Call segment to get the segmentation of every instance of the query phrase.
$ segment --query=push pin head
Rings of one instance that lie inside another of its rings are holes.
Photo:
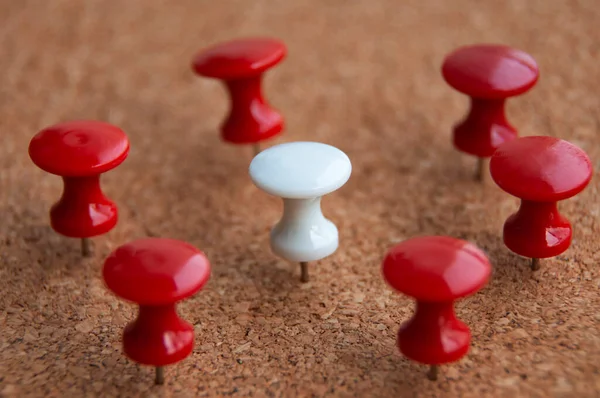
[[[503,237],[506,246],[512,251],[520,255],[532,258],[532,269],[540,268],[538,259],[556,256],[564,252],[570,245],[572,237],[572,228],[568,220],[558,212],[557,202],[575,196],[587,186],[592,177],[592,166],[590,160],[584,151],[569,142],[548,136],[528,136],[502,145],[492,157],[490,163],[490,172],[493,179],[502,190],[521,199],[520,210],[508,218],[504,226]]]
[[[476,156],[480,159],[480,166],[483,164],[482,159],[490,157],[500,145],[516,138],[518,134],[506,119],[504,105],[507,98],[520,95],[531,89],[537,82],[539,75],[539,69],[534,59],[529,55],[519,50],[506,46],[489,44],[460,47],[445,58],[442,68],[442,74],[447,83],[456,90],[471,97],[471,110],[464,120],[455,126],[453,137],[455,147],[461,151]],[[478,179],[483,177],[481,168],[477,172]]]
[[[279,40],[268,38],[248,38],[224,42],[204,50],[193,60],[193,68],[198,75],[223,80],[228,90],[231,101],[231,108],[228,116],[221,126],[222,137],[225,141],[236,144],[258,144],[279,134],[283,128],[283,119],[281,115],[268,105],[262,94],[261,83],[263,73],[280,62],[285,57],[287,50],[285,45]]]
[[[437,376],[437,366],[459,360],[468,352],[471,334],[468,327],[455,316],[453,302],[458,299],[475,293],[487,283],[491,273],[491,267],[484,253],[472,244],[461,240],[442,236],[412,238],[395,246],[387,254],[383,263],[383,275],[388,284],[396,290],[417,300],[416,311],[412,319],[402,325],[398,334],[398,345],[401,352],[408,358],[420,363],[431,365],[430,377]]]
[[[254,158],[250,165],[249,171],[251,178],[256,186],[269,194],[283,198],[284,206],[284,215],[271,231],[271,247],[274,253],[289,261],[300,262],[302,266],[302,282],[308,281],[308,274],[306,262],[319,260],[328,256],[335,252],[338,246],[338,231],[335,225],[323,216],[320,206],[321,197],[338,189],[346,183],[351,173],[351,163],[347,155],[333,146],[314,142],[294,142],[274,146],[262,152]]]
[[[125,354],[135,362],[156,367],[156,384],[162,384],[163,374],[162,367],[182,360],[192,352],[194,343],[194,331],[193,326],[179,318],[175,310],[175,304],[199,291],[208,281],[210,274],[210,264],[203,253],[187,243],[171,239],[157,238],[148,238],[134,241],[118,248],[104,261],[103,276],[107,287],[122,299],[139,304],[139,316],[125,328],[123,336],[123,346]]]
[[[73,121],[55,125],[44,129],[34,136],[29,145],[29,155],[36,165],[47,172],[64,177],[64,190],[61,198],[50,210],[51,227],[57,232],[68,237],[82,238],[82,253],[89,253],[88,238],[108,232],[117,224],[117,206],[102,193],[99,181],[100,175],[116,167],[124,161],[129,151],[129,142],[125,134],[117,127],[100,121]]]

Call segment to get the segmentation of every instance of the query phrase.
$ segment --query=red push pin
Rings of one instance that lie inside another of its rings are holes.
[[[263,97],[261,87],[262,76],[264,72],[277,64],[285,57],[287,50],[285,44],[278,40],[269,38],[250,38],[230,41],[219,44],[204,50],[193,60],[193,68],[198,75],[223,80],[229,92],[231,103],[230,113],[221,126],[222,140],[235,144],[253,144],[256,155],[260,152],[260,142],[271,138],[281,132],[284,124],[282,116],[270,106]]]
[[[491,273],[491,267],[485,254],[471,243],[445,236],[429,236],[409,239],[393,247],[387,254],[383,263],[383,275],[389,285],[399,292],[415,298],[417,302],[414,317],[401,326],[398,335],[398,347],[406,357],[417,362],[430,365],[429,379],[436,380],[439,365],[457,361],[468,352],[471,334],[469,328],[455,316],[453,302],[458,299],[475,293],[487,283]]]
[[[505,99],[523,94],[535,85],[539,76],[539,69],[534,59],[529,55],[519,50],[500,45],[473,45],[459,48],[447,56],[442,67],[442,74],[447,83],[455,89],[471,97],[471,108],[465,119],[454,127],[454,145],[459,150],[478,157],[476,179],[482,182],[485,169],[483,159],[489,158],[500,145],[517,137],[518,133],[514,127],[510,125],[505,116]]]
[[[147,238],[134,241],[117,248],[105,261],[103,269],[103,277],[108,288],[121,298],[139,304],[139,311],[137,319],[127,325],[123,334],[123,343],[124,353],[135,362],[156,367],[155,384],[164,384],[163,366],[181,361],[192,352],[194,343],[194,329],[192,325],[179,318],[175,309],[175,304],[199,291],[208,281],[210,274],[210,265],[204,254],[190,244],[176,240],[160,238]]]
[[[592,176],[592,166],[590,160],[584,151],[570,143],[553,137],[543,136],[531,136],[517,139],[501,146],[492,157],[490,163],[490,174],[499,187],[508,193],[521,199],[520,209],[508,218],[504,225],[503,234],[504,243],[512,251],[520,255],[532,258],[531,267],[534,271],[540,268],[539,259],[557,256],[569,248],[572,238],[572,228],[568,220],[560,214],[557,208],[557,202],[575,196],[587,186]]]
[[[64,187],[62,197],[50,210],[51,227],[58,233],[68,237],[81,238],[81,248],[83,256],[89,256],[91,252],[89,238],[106,233],[116,225],[118,218],[117,205],[103,194],[100,187],[100,175],[116,167],[126,159],[129,151],[129,141],[124,132],[117,127],[107,123],[96,121],[71,121],[46,128],[34,136],[29,145],[29,154],[33,162],[44,171],[63,177]]]

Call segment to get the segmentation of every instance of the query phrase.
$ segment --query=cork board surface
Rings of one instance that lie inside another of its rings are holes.
[[[452,149],[449,130],[467,110],[468,100],[443,83],[439,70],[443,57],[456,46],[480,42],[506,43],[531,53],[541,66],[541,81],[529,94],[509,101],[508,116],[523,135],[544,134],[567,139],[583,148],[600,171],[599,101],[600,9],[594,0],[569,1],[365,0],[291,1],[93,0],[5,0],[0,2],[0,257],[0,394],[4,397],[170,397],[236,396],[281,397],[591,397],[600,394],[599,174],[583,193],[559,206],[575,226],[573,246],[561,256],[544,261],[540,272],[531,273],[527,260],[509,252],[501,241],[501,225],[519,204],[489,181],[482,187],[471,180],[475,160]],[[323,201],[323,213],[340,227],[341,248],[332,256],[311,266],[312,282],[301,287],[298,266],[278,259],[269,250],[268,231],[281,215],[281,202],[253,187],[247,173],[251,149],[222,144],[216,131],[229,103],[220,83],[195,77],[189,63],[198,49],[218,41],[248,35],[273,35],[287,42],[290,56],[264,80],[267,99],[286,116],[286,132],[268,145],[287,141],[312,140],[333,144],[349,154],[355,170],[347,185]],[[462,361],[443,367],[438,383],[425,379],[426,367],[404,360],[395,346],[397,328],[412,315],[413,301],[391,291],[380,277],[380,264],[386,249],[405,238],[429,234],[442,234],[470,240],[487,252],[495,268],[490,284],[478,294],[457,303],[456,312],[473,330],[472,349]],[[103,260],[115,247],[145,235],[183,239],[204,250],[213,265],[212,278],[204,290],[178,307],[182,317],[196,326],[196,347],[191,357],[166,369],[166,385],[155,387],[152,368],[138,366],[122,356],[120,338],[123,327],[135,317],[136,307],[113,297],[99,277]],[[27,156],[28,141],[40,128],[70,119],[101,119],[122,127],[130,137],[132,148],[128,161],[102,178],[103,189],[120,206],[120,222],[112,232],[94,239],[95,257],[81,259],[78,241],[56,235],[49,226],[48,209],[61,196],[62,180],[38,170]]]

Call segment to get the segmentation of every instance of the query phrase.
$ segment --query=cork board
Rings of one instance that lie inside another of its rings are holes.
[[[600,171],[599,101],[599,9],[595,1],[453,1],[429,0],[329,1],[55,0],[0,1],[0,215],[0,394],[4,397],[201,397],[205,396],[306,397],[591,397],[600,395],[599,187],[598,173],[583,193],[559,207],[575,226],[573,246],[561,256],[544,261],[542,270],[532,275],[527,260],[510,253],[501,242],[501,225],[519,204],[489,181],[483,187],[470,180],[476,161],[455,151],[450,144],[450,128],[465,112],[469,101],[443,83],[439,70],[444,55],[459,45],[481,42],[506,43],[533,54],[541,68],[541,80],[529,94],[510,101],[507,114],[523,135],[544,134],[565,138],[585,149]],[[289,58],[266,76],[265,92],[270,102],[286,116],[286,133],[268,144],[309,139],[335,145],[351,156],[355,172],[346,186],[323,201],[323,211],[340,229],[341,246],[336,254],[311,266],[313,282],[300,286],[298,266],[278,260],[269,250],[268,231],[281,214],[281,202],[255,189],[246,173],[252,150],[220,143],[217,128],[227,109],[227,97],[219,82],[196,78],[189,67],[196,50],[221,40],[250,35],[274,35],[289,45]],[[425,234],[443,234],[473,241],[487,252],[494,266],[493,280],[482,292],[457,304],[457,313],[473,330],[472,348],[463,361],[444,367],[437,383],[425,379],[425,367],[408,361],[398,353],[395,342],[398,326],[412,315],[413,302],[389,290],[379,274],[384,251],[402,239]],[[190,358],[166,369],[167,384],[155,387],[151,368],[137,366],[122,356],[120,338],[123,327],[135,316],[136,307],[112,297],[99,278],[103,258],[120,244],[148,235],[183,239],[204,250],[213,265],[212,277],[205,290],[179,306],[180,315],[196,326],[196,347]],[[28,140],[40,129],[59,121],[86,118],[105,120],[124,128],[133,146],[128,160],[101,180],[106,194],[119,204],[121,219],[115,230],[94,240],[95,257],[81,260],[78,241],[57,236],[49,227],[48,210],[61,194],[61,179],[38,170],[27,157]]]

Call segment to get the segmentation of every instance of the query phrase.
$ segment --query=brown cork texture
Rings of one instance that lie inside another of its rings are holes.
[[[0,395],[5,397],[595,397],[600,394],[600,252],[599,245],[600,95],[600,9],[596,1],[353,0],[254,1],[142,0],[4,0],[0,4]],[[572,248],[556,258],[544,260],[540,271],[532,273],[527,259],[512,254],[501,242],[502,223],[519,204],[489,180],[482,186],[472,180],[476,160],[452,149],[450,128],[465,114],[469,101],[444,83],[439,70],[444,56],[458,46],[480,42],[504,43],[527,51],[540,63],[540,82],[529,94],[508,101],[508,117],[522,135],[545,134],[567,139],[587,151],[597,172],[585,192],[559,206],[575,227]],[[249,35],[273,35],[288,43],[289,57],[265,76],[264,89],[269,102],[286,116],[285,134],[267,144],[309,139],[335,145],[350,155],[355,171],[345,187],[323,200],[323,211],[340,229],[341,248],[332,256],[311,265],[311,283],[299,284],[299,266],[279,260],[269,250],[268,231],[281,215],[281,201],[256,189],[246,173],[253,149],[222,144],[217,130],[229,104],[221,83],[194,76],[189,63],[200,48],[222,40]],[[494,267],[492,281],[483,291],[456,304],[457,315],[473,329],[471,352],[459,362],[441,368],[438,382],[426,380],[426,367],[404,359],[396,349],[396,330],[413,312],[413,301],[390,290],[379,273],[385,250],[405,238],[428,234],[443,234],[469,240],[486,250]],[[179,306],[181,316],[196,326],[196,345],[192,356],[165,369],[166,385],[153,386],[154,369],[137,365],[122,356],[120,337],[125,324],[136,316],[136,307],[114,297],[104,286],[100,273],[103,260],[117,246],[147,235],[187,240],[207,253],[214,271],[205,289]],[[48,209],[61,195],[62,180],[37,169],[26,154],[30,138],[43,127],[70,119],[100,119],[120,126],[132,140],[130,158],[102,179],[103,191],[120,205],[120,222],[112,232],[94,239],[94,256],[82,260],[78,241],[58,236],[49,226]]]

